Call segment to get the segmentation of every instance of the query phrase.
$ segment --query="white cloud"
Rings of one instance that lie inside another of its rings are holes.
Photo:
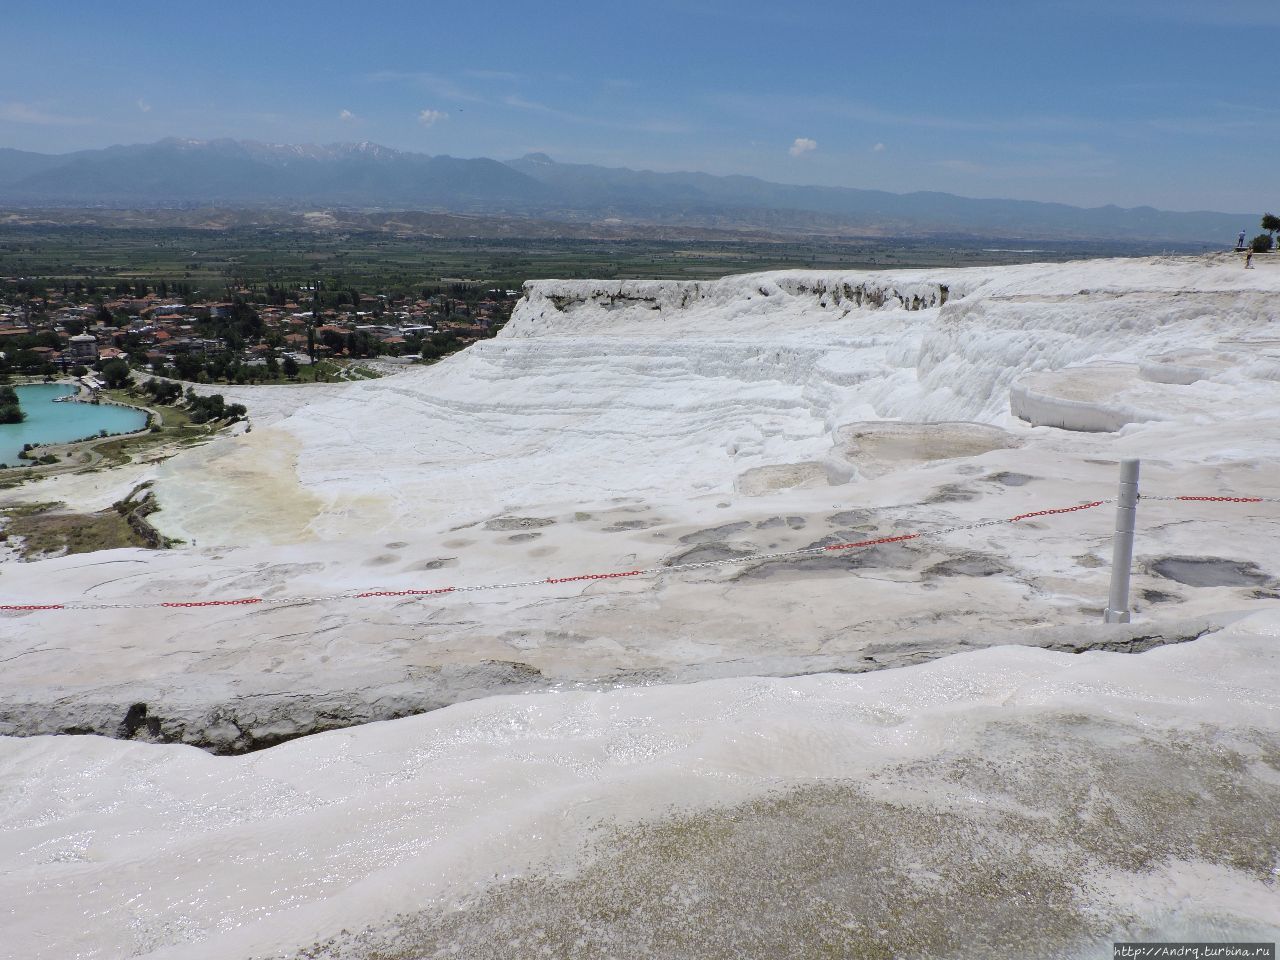
[[[418,115],[418,121],[423,125],[429,127],[442,120],[447,119],[448,114],[442,111],[431,109],[422,109]]]
[[[464,75],[477,79],[516,83],[522,81],[526,78],[520,74],[512,72],[477,69],[469,69],[464,71]]]
[[[885,144],[882,142],[877,142],[872,148],[873,152],[883,152],[885,149]]]
[[[799,157],[804,155],[817,149],[817,142],[809,138],[800,137],[795,139],[789,150],[790,155],[794,157]]]
[[[12,102],[0,103],[0,121],[45,126],[76,125],[85,125],[95,122],[88,118],[57,114],[31,104],[10,101]]]
[[[354,113],[347,109],[342,109],[338,115],[338,119],[343,122],[352,122],[358,119]]]
[[[151,111],[153,106],[140,97],[136,102],[138,108],[141,112],[146,113]]]
[[[388,82],[411,86],[427,91],[433,97],[449,100],[468,102],[488,102],[487,98],[479,95],[471,90],[460,87],[451,79],[428,73],[420,72],[384,71],[368,74],[366,79],[372,82]]]

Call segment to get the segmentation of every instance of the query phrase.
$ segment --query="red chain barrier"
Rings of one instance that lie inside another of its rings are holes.
[[[909,534],[855,542],[833,544],[822,548],[829,551],[849,549],[906,541],[918,538],[922,534]]]
[[[223,606],[251,605],[263,602],[261,598],[243,598],[231,600],[217,600],[182,602],[163,602],[158,606],[172,608],[189,608]]]
[[[641,569],[617,572],[590,574],[519,583],[421,589],[367,591],[353,595],[316,598],[333,600],[390,597],[428,596],[447,594],[462,590],[483,590],[531,586],[537,583],[559,584],[624,578],[659,572],[659,567],[648,571]],[[0,604],[0,611],[22,612],[87,609],[120,609],[150,607],[175,608],[195,608],[251,605],[269,602],[293,602],[283,599],[269,601],[256,597],[241,599],[124,604]],[[1067,514],[1094,508],[1114,500],[1098,500],[1067,507],[1046,509],[1020,514],[1004,520],[992,520],[935,531],[933,535],[974,529],[1040,517]],[[923,533],[913,533],[851,542],[831,544],[820,549],[827,551],[839,551],[908,541],[931,535]],[[1151,499],[1222,503],[1258,503],[1275,501],[1277,498],[1184,495],[1173,497],[1156,497]],[[697,564],[676,565],[674,569],[687,569],[762,558],[767,559],[769,554],[761,557],[747,557]],[[812,547],[772,556],[788,557],[814,553],[820,548]]]
[[[1179,496],[1174,499],[1181,501],[1217,502],[1234,503],[1255,503],[1264,502],[1263,498],[1257,497],[1202,496]]]
[[[454,592],[456,588],[449,587],[433,589],[410,589],[394,591],[372,591],[356,594],[355,598],[389,597],[404,596],[419,596],[443,594]]]
[[[582,575],[572,577],[560,578],[547,578],[544,582],[548,584],[557,584],[583,581],[600,580],[629,577],[640,575],[645,571],[639,570],[632,570],[632,571],[609,573]]]
[[[1093,508],[1101,505],[1107,501],[1095,501],[1070,507],[1049,509],[1022,514],[1009,518],[1008,522],[1015,522],[1026,519],[1042,516],[1064,514]]]

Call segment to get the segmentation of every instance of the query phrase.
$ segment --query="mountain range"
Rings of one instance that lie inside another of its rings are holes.
[[[667,173],[558,162],[540,153],[505,162],[487,158],[464,159],[400,151],[369,142],[325,145],[276,145],[249,141],[168,139],[157,142],[54,155],[0,148],[0,206],[15,208],[50,207],[164,208],[198,206],[419,210],[431,212],[537,217],[571,222],[604,220],[710,228],[816,232],[848,236],[970,236],[1229,243],[1254,214],[1161,211],[1151,207],[1082,207],[1024,200],[975,199],[937,192],[894,193],[850,188],[788,185],[746,176],[721,176],[692,172]]]

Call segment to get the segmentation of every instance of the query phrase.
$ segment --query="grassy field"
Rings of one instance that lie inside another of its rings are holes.
[[[118,402],[139,407],[146,406],[154,412],[151,428],[147,432],[115,438],[96,445],[93,450],[102,457],[105,466],[116,466],[136,460],[145,460],[149,454],[176,442],[185,446],[205,440],[211,434],[206,426],[191,424],[189,415],[185,409],[170,406],[148,405],[145,397],[134,396],[126,390],[103,390],[102,395]]]
[[[1154,253],[1159,250],[1116,244],[913,240],[837,241],[703,241],[524,239],[455,239],[240,228],[218,231],[186,229],[12,226],[0,226],[0,278],[46,278],[56,282],[136,280],[182,282],[207,295],[221,295],[228,285],[303,284],[318,280],[368,291],[393,292],[465,279],[513,289],[529,278],[650,278],[705,279],[735,273],[788,268],[883,268],[945,265],[981,265]]]
[[[78,514],[59,511],[60,504],[42,504],[5,510],[9,522],[5,525],[4,534],[22,539],[21,554],[25,559],[67,553],[84,553],[124,546],[140,545],[124,517],[113,509],[95,514]]]
[[[37,559],[44,556],[55,556],[134,546],[149,545],[132,527],[123,513],[114,508],[94,513],[76,513],[66,511],[62,503],[38,503],[0,509],[0,518],[3,522],[0,538],[6,541],[13,538],[20,543],[19,556],[24,559]]]

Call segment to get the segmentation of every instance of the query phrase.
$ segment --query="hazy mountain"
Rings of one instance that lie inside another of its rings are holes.
[[[68,159],[64,156],[54,156],[0,147],[0,191],[7,185],[60,165]]]
[[[803,230],[852,235],[938,234],[1071,239],[1089,238],[1229,242],[1254,216],[1208,212],[1176,213],[1149,208],[1083,207],[1028,201],[966,198],[939,192],[896,194],[881,191],[779,184],[747,176],[716,176],[703,173],[664,173],[556,162],[542,153],[503,163],[487,158],[464,159],[404,152],[367,142],[324,145],[281,145],[223,139],[208,141],[169,139],[157,142],[54,156],[0,148],[0,204],[13,207],[90,206],[155,208],[206,205],[261,207],[332,206],[366,210],[413,209],[442,212],[525,215],[573,220],[615,218],[633,222],[678,224],[723,229]]]
[[[1090,238],[1131,238],[1226,242],[1255,216],[1212,212],[1167,212],[1148,207],[1126,209],[1115,206],[1084,208],[1055,203],[994,199],[973,199],[940,192],[893,193],[859,189],[784,185],[746,176],[715,176],[702,173],[660,173],[555,162],[544,154],[530,154],[508,165],[552,187],[621,216],[737,210],[745,214],[767,210],[806,211],[844,220],[880,232],[962,233]]]
[[[151,144],[114,147],[53,158],[42,168],[25,153],[10,164],[34,169],[24,177],[6,177],[6,161],[0,158],[0,203],[39,205],[105,205],[164,206],[199,204],[330,204],[373,207],[424,205],[465,211],[519,209],[546,199],[547,187],[497,161],[405,153],[368,143],[315,146],[276,145],[228,140],[198,141],[170,139]]]

